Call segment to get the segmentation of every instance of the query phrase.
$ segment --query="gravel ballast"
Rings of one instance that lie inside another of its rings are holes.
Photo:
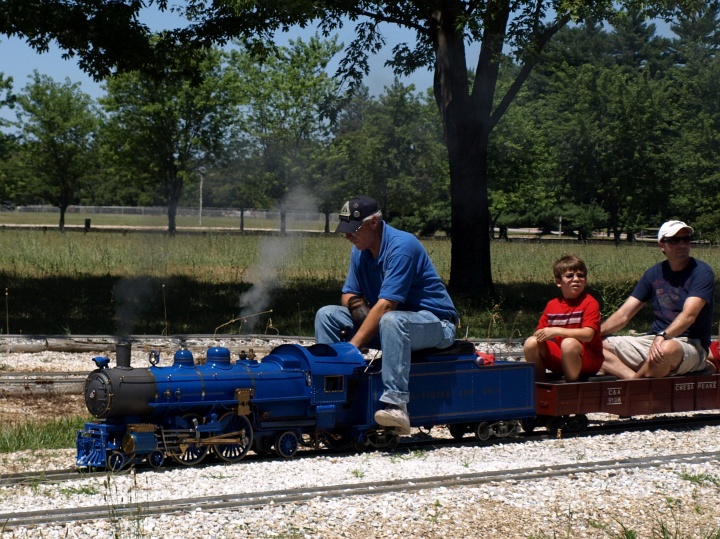
[[[123,504],[325,485],[348,484],[526,468],[531,467],[720,451],[720,426],[707,426],[700,428],[628,432],[614,435],[534,440],[517,443],[444,447],[350,454],[245,461],[232,465],[217,464],[200,468],[175,468],[155,472],[86,478],[54,484],[28,484],[0,488],[0,513],[82,506],[107,507],[96,521],[75,524],[6,529],[0,524],[1,538],[250,538],[452,538],[471,537],[548,538],[595,538],[646,537],[701,538],[720,537],[720,466],[718,461],[672,462],[649,468],[630,468],[521,481],[493,482],[477,486],[431,489],[339,498],[316,498],[304,503],[270,503],[261,509],[201,510],[165,516],[112,519],[113,508]],[[32,354],[0,354],[0,364],[12,365],[19,370],[73,371],[87,369],[92,355],[44,352]],[[75,450],[0,453],[2,473],[73,467]],[[7,415],[5,399],[0,399],[0,419]],[[432,430],[433,436],[448,437],[446,429]]]

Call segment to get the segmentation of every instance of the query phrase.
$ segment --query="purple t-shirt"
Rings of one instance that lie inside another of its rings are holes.
[[[397,302],[399,311],[430,311],[442,320],[457,322],[457,314],[453,303],[445,287],[422,244],[414,235],[394,228],[383,222],[382,240],[378,258],[374,260],[369,250],[360,250],[353,246],[350,258],[349,269],[342,292],[363,295],[372,307],[379,299]]]
[[[686,299],[690,297],[697,297],[703,299],[706,303],[695,321],[682,336],[694,339],[698,339],[706,350],[709,346],[711,339],[714,303],[714,273],[710,266],[704,262],[691,258],[686,268],[678,272],[672,271],[668,262],[664,261],[655,265],[646,271],[636,285],[631,295],[642,302],[651,302],[655,317],[650,333],[655,334],[664,331],[682,310]]]

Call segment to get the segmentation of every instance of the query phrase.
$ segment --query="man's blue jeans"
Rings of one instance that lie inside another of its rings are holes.
[[[434,347],[446,348],[454,343],[456,327],[453,322],[440,319],[429,311],[412,312],[408,311],[390,311],[383,316],[380,323],[379,337],[367,346],[382,350],[382,376],[384,392],[380,399],[383,402],[397,405],[409,402],[409,380],[411,351]],[[348,339],[353,335],[353,324],[348,308],[330,304],[318,310],[315,319],[315,334],[317,343],[332,343],[341,341],[340,332],[347,327],[351,330]]]

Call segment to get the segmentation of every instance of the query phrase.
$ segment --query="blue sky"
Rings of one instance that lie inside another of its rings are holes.
[[[82,90],[95,98],[103,95],[101,84],[96,82],[79,68],[75,60],[63,60],[61,49],[52,46],[50,52],[39,54],[21,39],[0,36],[0,71],[7,77],[13,77],[13,89],[18,92],[29,82],[34,70],[51,77],[58,82],[64,82],[67,77],[74,83],[79,82]],[[413,36],[410,32],[404,33],[392,28],[386,35],[388,42],[383,54],[374,57],[371,63],[371,70],[365,82],[373,95],[380,95],[385,87],[393,83],[393,75],[390,69],[383,65],[389,55],[393,45],[406,40],[412,42]],[[142,19],[150,28],[157,30],[182,24],[182,20],[173,14],[147,10]],[[423,91],[432,85],[432,72],[422,69],[409,77],[400,79],[405,84],[414,83],[419,91]],[[314,34],[314,29],[296,30],[289,34],[281,34],[279,39],[285,39],[301,37],[306,40]],[[339,40],[347,45],[351,40],[353,27],[348,25],[339,35]],[[0,112],[6,118],[7,114]]]
[[[51,77],[58,82],[64,82],[66,78],[75,83],[80,83],[82,90],[95,98],[103,95],[101,84],[94,81],[78,67],[75,59],[64,60],[60,49],[52,46],[50,52],[39,54],[20,39],[0,36],[0,72],[13,78],[13,89],[18,93],[29,82],[34,70]],[[364,82],[369,88],[371,94],[377,96],[383,93],[385,87],[392,84],[394,75],[384,64],[395,44],[406,41],[411,43],[415,40],[412,32],[399,29],[395,26],[388,26],[385,32],[387,43],[383,51],[372,58],[370,72]],[[153,7],[146,9],[141,18],[153,31],[182,25],[184,20],[170,12],[160,12]],[[423,92],[432,85],[432,72],[422,68],[408,77],[399,79],[405,84],[415,84],[417,90]],[[301,37],[307,39],[314,34],[314,28],[302,29],[294,29],[290,34],[280,34],[279,40]],[[348,24],[338,35],[339,39],[347,45],[352,39],[354,27]],[[475,44],[467,50],[468,62],[476,62],[480,46]],[[0,117],[14,120],[14,113],[6,109],[0,109]],[[336,65],[328,69],[333,74]],[[474,64],[468,67],[474,68]]]

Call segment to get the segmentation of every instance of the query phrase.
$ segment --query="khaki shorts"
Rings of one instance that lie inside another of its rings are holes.
[[[612,336],[606,338],[606,347],[616,355],[628,367],[637,372],[646,360],[656,335],[644,335],[642,336]],[[679,337],[674,339],[681,342],[684,353],[683,358],[677,369],[670,372],[670,375],[679,375],[702,370],[706,367],[706,353],[697,339],[689,339],[685,337]]]

